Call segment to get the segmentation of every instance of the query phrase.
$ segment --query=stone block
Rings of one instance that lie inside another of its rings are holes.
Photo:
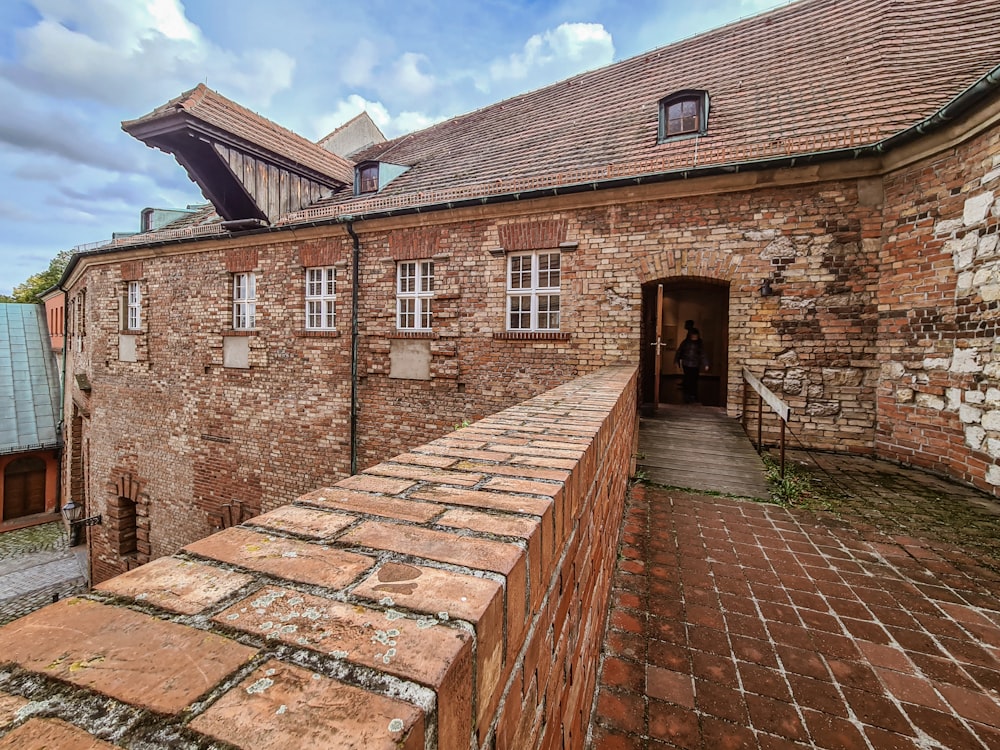
[[[918,406],[936,411],[942,411],[945,407],[945,402],[943,398],[929,393],[917,393],[915,399],[916,406]]]
[[[49,718],[32,718],[0,740],[0,750],[114,750],[116,746],[94,738],[85,731],[59,719]]]
[[[288,580],[334,588],[342,588],[353,582],[373,565],[374,559],[363,555],[288,538],[268,535],[236,526],[211,536],[185,547],[186,552],[262,572]]]
[[[979,450],[982,446],[986,433],[984,429],[977,425],[969,425],[965,431],[965,444],[973,450]]]
[[[985,220],[988,215],[994,200],[994,192],[987,190],[980,194],[969,198],[965,202],[963,212],[963,222],[966,227],[977,224]]]
[[[1000,431],[1000,410],[989,410],[984,413],[980,422],[983,428],[992,431]]]
[[[983,413],[981,408],[967,404],[963,404],[959,409],[959,416],[962,422],[966,424],[973,424],[981,422]]]
[[[178,714],[255,655],[256,650],[223,637],[126,609],[74,598],[62,600],[13,622],[0,630],[0,652],[5,660],[17,663],[21,668],[92,690],[119,700],[163,714]]]
[[[323,748],[346,750],[351,747],[378,750],[423,750],[425,743],[424,714],[418,707],[400,700],[379,695],[338,681],[300,667],[269,660],[222,696],[202,714],[191,721],[191,728],[202,734],[247,750],[286,750],[290,748]]]
[[[976,373],[981,372],[983,368],[979,360],[979,354],[976,349],[968,348],[959,348],[954,351],[950,371],[956,373]]]
[[[988,454],[994,459],[1000,459],[1000,439],[996,438],[989,438],[986,442],[986,449]]]
[[[105,593],[129,598],[157,606],[167,610],[184,614],[195,614],[227,597],[252,580],[248,575],[197,562],[171,558],[158,559],[97,585],[95,589]]]
[[[806,406],[806,414],[810,416],[827,417],[837,415],[841,410],[841,406],[839,401],[828,400],[824,401],[817,400],[808,402]]]
[[[978,236],[973,232],[971,232],[960,239],[953,239],[946,242],[944,246],[944,251],[953,255],[954,270],[960,271],[968,268],[973,262],[978,245]]]

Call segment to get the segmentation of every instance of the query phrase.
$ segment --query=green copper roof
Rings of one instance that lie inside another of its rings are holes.
[[[57,425],[59,420],[59,377],[45,320],[44,307],[31,304],[0,304],[0,454],[55,447],[58,441]]]

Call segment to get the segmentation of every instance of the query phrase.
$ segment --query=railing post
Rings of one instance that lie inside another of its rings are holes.
[[[785,459],[786,437],[786,423],[785,419],[781,418],[781,428],[780,451],[780,476],[783,480],[785,476]]]
[[[757,452],[762,453],[762,426],[763,404],[764,402],[763,395],[758,394],[758,403],[757,426]]]
[[[748,397],[748,383],[744,372],[742,379],[742,402],[741,419],[743,428],[745,433],[747,432],[747,419]]]

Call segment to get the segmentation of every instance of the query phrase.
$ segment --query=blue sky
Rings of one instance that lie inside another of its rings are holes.
[[[114,231],[135,231],[142,207],[179,207],[205,201],[172,157],[144,146],[119,130],[121,120],[136,118],[200,82],[314,141],[365,108],[390,138],[600,65],[623,59],[784,3],[774,0],[484,0],[477,2],[453,0],[284,0],[4,0],[0,5],[0,241],[0,294],[45,267],[58,251],[109,238]]]

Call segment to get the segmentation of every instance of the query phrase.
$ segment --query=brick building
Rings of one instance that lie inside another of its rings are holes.
[[[74,258],[61,281],[67,292],[66,494],[107,520],[89,530],[94,581],[99,581],[446,433],[462,421],[480,418],[611,363],[640,365],[640,400],[669,399],[677,395],[672,353],[684,320],[695,319],[712,352],[701,400],[739,412],[742,368],[749,368],[793,406],[792,432],[808,447],[872,454],[932,469],[996,493],[1000,484],[1000,354],[995,339],[1000,299],[1000,37],[1000,6],[991,0],[952,3],[941,0],[805,0],[343,156],[297,136],[201,85],[123,127],[137,138],[174,156],[213,204],[203,212]],[[668,345],[656,367],[656,333]]]

